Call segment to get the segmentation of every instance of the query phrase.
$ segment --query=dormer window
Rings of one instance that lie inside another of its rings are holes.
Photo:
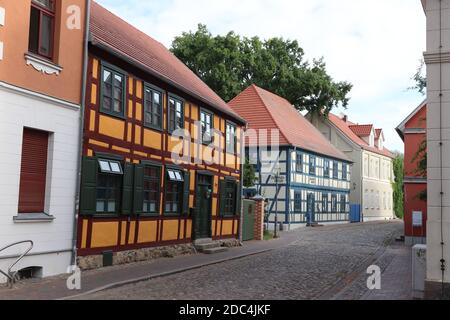
[[[375,144],[375,138],[373,132],[372,132],[370,136],[370,145],[372,148]]]
[[[30,26],[29,31],[29,52],[43,57],[49,59],[53,59],[54,47],[55,10],[55,0],[32,0],[31,3]]]

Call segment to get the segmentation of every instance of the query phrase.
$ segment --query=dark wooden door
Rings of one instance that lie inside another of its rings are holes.
[[[316,222],[315,219],[315,196],[313,193],[309,193],[307,199],[307,205],[308,223],[311,224],[312,224]]]
[[[212,238],[211,224],[212,226],[212,177],[205,175],[199,175],[197,183],[196,194],[197,201],[195,223],[195,234],[194,238],[197,239]]]

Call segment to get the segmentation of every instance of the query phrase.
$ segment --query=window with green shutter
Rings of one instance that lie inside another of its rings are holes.
[[[143,208],[142,210],[143,214],[154,215],[158,215],[160,211],[160,189],[161,181],[160,183],[161,172],[161,168],[153,166],[145,166],[143,174]]]
[[[240,214],[240,207],[241,209],[240,200],[240,185],[238,181],[226,179],[220,181],[219,190],[220,188],[220,214],[225,217],[230,217],[235,216]]]

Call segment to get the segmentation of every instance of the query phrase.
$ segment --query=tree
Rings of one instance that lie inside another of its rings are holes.
[[[246,159],[246,161],[244,165],[243,182],[244,187],[249,188],[254,186],[257,179],[256,178],[256,174],[254,166],[250,163],[249,159]]]
[[[412,79],[413,80],[415,81],[415,85],[408,89],[415,90],[416,90],[423,95],[425,95],[425,91],[427,87],[427,81],[426,77],[424,73],[425,64],[424,60],[421,60],[421,63]]]
[[[393,184],[394,196],[393,194],[394,200],[394,211],[397,217],[401,220],[404,216],[404,194],[403,190],[404,172],[404,158],[402,154],[397,154],[393,162],[393,166],[394,174],[395,178]]]
[[[224,101],[229,101],[250,85],[254,84],[273,92],[285,98],[293,104],[297,109],[319,114],[327,115],[335,107],[340,106],[347,107],[349,100],[348,95],[352,88],[351,84],[347,82],[335,82],[327,72],[325,63],[323,59],[315,60],[311,63],[305,60],[303,50],[299,45],[297,41],[285,40],[281,38],[274,38],[262,41],[259,37],[248,38],[239,36],[232,31],[224,36],[212,36],[205,25],[199,24],[196,32],[185,32],[173,41],[171,51],[220,96]]]
[[[425,138],[420,144],[418,150],[412,160],[412,163],[417,162],[417,167],[415,171],[415,173],[422,177],[427,177],[427,141]],[[427,201],[427,189],[425,189],[417,195],[417,199],[418,198],[423,201]]]

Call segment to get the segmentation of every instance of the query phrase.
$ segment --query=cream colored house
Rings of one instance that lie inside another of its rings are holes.
[[[390,220],[395,218],[393,206],[393,190],[392,186],[393,176],[393,155],[389,150],[384,147],[385,137],[382,129],[376,129],[373,124],[365,125],[360,125],[349,121],[347,116],[330,114],[328,119],[321,119],[307,115],[307,117],[331,143],[350,158],[354,163],[351,169],[351,183],[350,204],[353,206],[360,206],[363,221],[369,221]]]
[[[427,68],[427,96],[428,106],[427,123],[428,169],[428,199],[427,244],[427,275],[426,296],[430,298],[439,297],[446,290],[447,298],[450,291],[450,176],[450,0],[422,0],[423,5],[427,19],[427,48],[424,55]]]

